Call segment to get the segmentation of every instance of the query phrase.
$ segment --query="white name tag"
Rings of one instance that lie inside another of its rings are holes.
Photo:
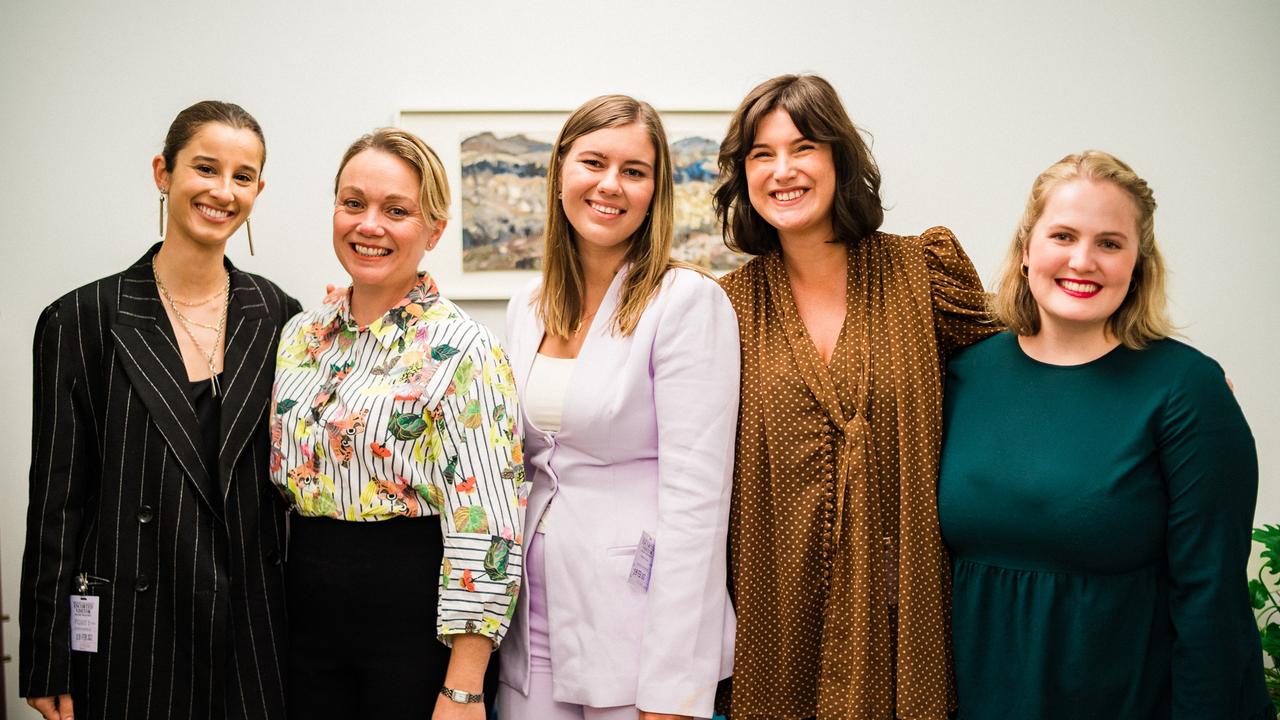
[[[86,652],[97,652],[98,646],[98,638],[99,598],[95,596],[73,595],[71,599],[71,642],[72,650]]]
[[[655,539],[647,532],[643,532],[637,546],[628,580],[630,584],[642,590],[647,592],[649,585],[655,553]]]

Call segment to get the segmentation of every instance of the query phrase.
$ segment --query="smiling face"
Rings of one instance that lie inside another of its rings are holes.
[[[417,281],[418,266],[424,254],[436,245],[445,223],[430,224],[424,215],[420,200],[421,181],[415,169],[401,158],[380,150],[370,149],[358,153],[347,162],[339,177],[333,219],[333,240],[336,256],[352,278],[353,288],[359,293],[380,296],[399,296],[407,293]]]
[[[785,109],[777,108],[761,119],[746,159],[746,175],[749,198],[754,209],[779,232],[780,241],[785,242],[812,238],[824,243],[833,236],[832,209],[835,192],[836,172],[830,145],[805,138]]]
[[[627,242],[642,224],[649,209],[655,188],[654,169],[656,152],[647,130],[640,122],[622,126],[600,129],[579,137],[564,154],[560,174],[560,200],[580,252],[603,252],[625,256]]]
[[[166,168],[163,157],[158,155],[153,161],[153,173],[157,187],[168,194],[168,217],[165,236],[167,242],[192,242],[221,250],[232,233],[247,219],[264,184],[260,177],[265,150],[259,137],[250,129],[233,127],[217,122],[211,122],[203,125],[175,155],[172,168]]]
[[[1078,179],[1062,184],[1050,193],[1023,251],[1023,262],[1027,267],[1027,283],[1038,307],[1042,331],[1105,336],[1107,321],[1121,305],[1129,291],[1139,249],[1136,205],[1126,192],[1112,182]]]

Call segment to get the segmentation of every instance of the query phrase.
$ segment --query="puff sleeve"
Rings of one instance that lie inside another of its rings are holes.
[[[993,322],[987,308],[987,298],[980,279],[972,263],[950,229],[938,226],[924,231],[920,237],[927,267],[939,360],[943,366],[954,352],[1000,331],[1000,326]]]

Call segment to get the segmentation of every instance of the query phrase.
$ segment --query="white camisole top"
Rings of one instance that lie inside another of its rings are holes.
[[[550,432],[558,432],[561,428],[562,412],[576,358],[557,358],[538,353],[535,357],[526,386],[525,399],[525,412],[530,421],[540,429]]]

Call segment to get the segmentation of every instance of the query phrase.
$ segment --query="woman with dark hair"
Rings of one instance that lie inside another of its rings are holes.
[[[939,226],[909,237],[883,233],[879,170],[831,85],[819,77],[787,75],[769,80],[751,91],[734,114],[719,157],[721,179],[714,200],[728,243],[757,257],[720,280],[737,313],[741,334],[742,382],[730,528],[730,579],[738,621],[735,673],[720,702],[735,720],[784,717],[945,718],[954,706],[947,641],[947,563],[938,532],[935,487],[941,428],[941,372],[950,353],[991,333],[980,280],[951,232]]]
[[[279,718],[284,712],[284,505],[269,483],[267,427],[271,358],[281,327],[299,306],[269,281],[236,269],[223,255],[229,236],[245,224],[262,189],[265,146],[260,124],[236,104],[205,100],[178,113],[152,166],[160,201],[162,239],[126,270],[72,291],[45,309],[36,325],[32,463],[20,610],[20,692],[46,718]]]
[[[1154,232],[1155,201],[1149,185],[1126,164],[1103,151],[1067,155],[1036,178],[998,281],[992,311],[1009,330],[960,352],[948,365],[939,501],[941,529],[954,558],[953,630],[960,718],[968,720],[1103,718],[1275,719],[1263,682],[1262,657],[1246,580],[1258,476],[1256,449],[1250,429],[1216,361],[1174,339],[1166,311],[1165,270]]]
[[[651,106],[621,94],[589,99],[566,120],[553,149],[548,170],[547,216],[543,276],[510,300],[507,325],[522,404],[531,492],[528,500],[526,581],[508,642],[503,646],[499,712],[504,720],[670,720],[711,717],[718,680],[728,675],[732,659],[733,613],[726,591],[724,561],[738,377],[737,329],[732,307],[713,279],[672,259],[674,186],[670,154],[661,120]]]
[[[287,322],[277,356],[271,426],[273,479],[293,505],[287,574],[290,616],[290,717],[299,719],[478,720],[485,718],[486,671],[508,624],[520,584],[522,512],[517,493],[524,479],[518,411],[510,366],[494,335],[442,295],[434,279],[418,267],[439,239],[448,219],[450,192],[441,160],[419,137],[401,129],[382,128],[356,139],[345,152],[336,174],[331,246],[352,283]]]

